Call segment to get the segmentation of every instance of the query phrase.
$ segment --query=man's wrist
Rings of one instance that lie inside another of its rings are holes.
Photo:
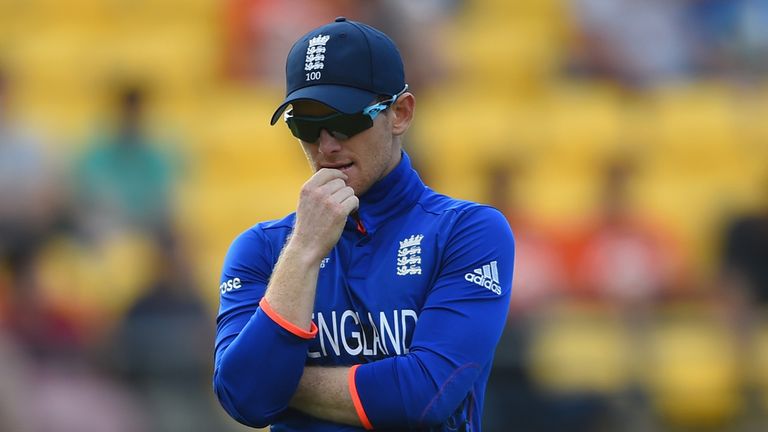
[[[290,258],[291,261],[308,268],[319,264],[327,254],[327,252],[322,250],[310,241],[305,241],[301,236],[292,235],[288,242],[286,244],[282,253],[286,258]]]
[[[333,422],[355,426],[364,426],[370,429],[370,422],[363,423],[359,416],[356,408],[349,392],[349,384],[348,384],[350,368],[346,366],[306,366],[298,387],[291,401],[290,406],[311,416]]]

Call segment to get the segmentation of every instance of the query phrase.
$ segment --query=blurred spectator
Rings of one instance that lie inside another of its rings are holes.
[[[741,19],[741,33],[743,38],[744,48],[743,54],[747,61],[749,69],[755,77],[764,78],[768,70],[768,2],[761,0],[742,0],[743,6],[740,17]]]
[[[706,75],[721,75],[738,67],[737,57],[739,40],[740,12],[744,5],[742,0],[687,0],[684,12],[684,22],[691,48],[691,66],[695,73]]]
[[[650,85],[680,77],[685,74],[688,54],[681,23],[682,15],[680,2],[661,0],[570,0],[572,17],[575,21],[577,36],[576,48],[569,65],[571,74],[614,80],[629,87]]]
[[[153,431],[203,431],[220,430],[218,410],[211,402],[210,380],[211,360],[207,350],[213,339],[210,322],[211,318],[195,287],[193,280],[192,269],[183,249],[177,240],[166,234],[160,244],[156,279],[129,309],[119,326],[114,339],[114,364],[146,404],[144,408],[150,414]]]
[[[725,287],[731,297],[735,296],[743,298],[747,305],[754,305],[765,308],[768,304],[768,201],[761,210],[750,214],[740,215],[728,223],[724,235],[724,246],[722,252],[722,262]]]
[[[570,0],[572,16],[576,26],[576,41],[568,66],[572,75],[614,80],[630,87],[651,85],[679,78],[702,77],[749,79],[759,78],[768,68],[768,3],[762,0],[686,0],[679,2],[656,0]]]
[[[14,261],[10,269],[11,275],[7,313],[2,322],[12,339],[23,352],[32,359],[43,361],[52,358],[75,356],[85,347],[85,340],[82,330],[70,316],[50,305],[46,298],[38,276],[37,259],[32,258],[22,261]]]
[[[228,76],[240,80],[258,80],[277,86],[282,86],[284,82],[284,58],[296,38],[310,29],[331,21],[337,16],[342,15],[353,17],[357,15],[357,10],[363,4],[349,0],[331,0],[320,2],[309,0],[297,0],[290,2],[278,0],[228,0],[226,10],[227,51],[225,55],[225,68]]]
[[[173,204],[173,189],[176,172],[175,160],[148,131],[145,124],[147,94],[143,88],[130,85],[118,89],[115,96],[118,112],[117,125],[110,131],[95,138],[75,166],[75,179],[79,213],[78,217],[86,231],[97,236],[126,227],[150,231],[163,229],[168,223]]]
[[[596,219],[584,227],[577,235],[570,259],[576,280],[576,296],[600,299],[635,310],[635,306],[648,306],[665,295],[670,295],[685,287],[684,272],[684,260],[680,246],[672,235],[659,225],[649,220],[641,214],[634,212],[630,204],[629,185],[636,168],[631,160],[620,159],[608,164],[603,178],[602,191],[602,202]]]
[[[520,204],[518,198],[518,192],[524,168],[520,162],[506,165],[497,165],[489,168],[489,203],[505,214],[515,234],[515,273],[513,283],[513,294],[511,302],[512,315],[535,312],[566,289],[567,282],[567,269],[562,251],[565,238],[563,234],[538,222],[527,214]]]
[[[1,284],[4,304],[0,305],[0,324],[8,334],[9,340],[17,345],[23,353],[36,359],[58,354],[77,347],[81,341],[76,326],[66,315],[50,307],[42,293],[37,270],[38,253],[56,230],[62,218],[65,195],[51,156],[39,137],[36,129],[22,124],[12,116],[12,91],[10,80],[0,66],[0,267],[6,272],[6,279]]]
[[[507,323],[497,348],[490,379],[488,383],[482,429],[490,431],[506,431],[512,423],[521,430],[546,430],[545,417],[552,413],[545,400],[535,387],[527,360],[530,342],[532,321],[563,291],[566,280],[566,269],[557,235],[527,215],[517,199],[525,169],[521,161],[507,164],[492,164],[488,170],[488,202],[505,214],[515,235],[515,274],[513,280],[512,298]]]
[[[22,384],[28,373],[24,365],[23,357],[11,341],[0,328],[0,382],[3,382],[0,386],[0,430],[7,431],[32,432],[33,428],[24,420],[23,409],[28,401],[23,391],[26,387]]]
[[[40,432],[105,432],[134,432],[144,430],[142,417],[135,400],[111,379],[99,372],[89,358],[90,347],[79,326],[66,314],[48,304],[39,281],[36,259],[15,263],[24,267],[12,269],[10,306],[0,329],[0,374],[3,384],[0,393],[0,415],[12,410],[12,415],[0,417],[0,430]]]
[[[685,27],[692,50],[692,70],[699,75],[727,78],[753,79],[762,77],[768,68],[768,2],[761,0],[688,0],[685,10]]]
[[[23,125],[11,116],[11,82],[0,65],[0,265],[5,264],[13,268],[24,268],[24,262],[31,260],[54,228],[60,217],[60,211],[64,203],[60,201],[64,195],[51,156],[39,137],[39,131],[35,128]]]

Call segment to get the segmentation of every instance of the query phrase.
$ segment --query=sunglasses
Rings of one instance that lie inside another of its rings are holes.
[[[322,130],[326,130],[330,135],[339,140],[345,140],[372,127],[374,119],[393,104],[408,88],[407,83],[403,90],[384,101],[378,102],[363,109],[361,113],[347,114],[337,112],[326,116],[294,116],[292,110],[286,112],[285,120],[290,130],[295,137],[305,142],[314,143],[319,139]]]

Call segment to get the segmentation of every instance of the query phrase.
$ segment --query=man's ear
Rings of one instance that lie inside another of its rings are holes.
[[[401,95],[393,106],[390,108],[393,115],[392,128],[393,126],[393,134],[397,136],[404,134],[408,129],[412,121],[415,109],[415,98],[412,93],[406,92]]]

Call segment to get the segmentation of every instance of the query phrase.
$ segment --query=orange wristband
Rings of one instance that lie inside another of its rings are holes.
[[[262,298],[258,305],[266,315],[276,323],[293,334],[304,339],[311,339],[315,337],[318,331],[318,329],[315,323],[311,321],[311,326],[309,332],[288,321],[275,311],[271,307],[266,300],[266,298]]]

